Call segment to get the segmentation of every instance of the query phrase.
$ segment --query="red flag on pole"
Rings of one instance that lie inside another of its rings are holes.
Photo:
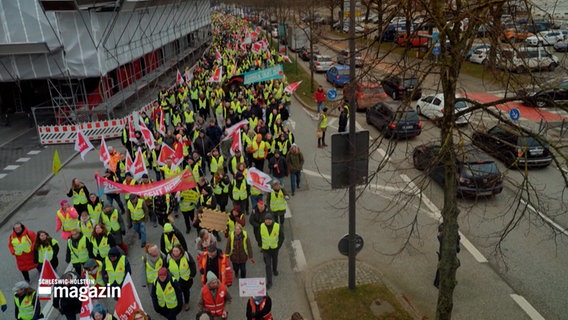
[[[99,152],[99,157],[101,162],[103,162],[104,166],[104,167],[108,169],[110,166],[110,155],[104,139],[104,137],[102,137]]]
[[[143,308],[136,290],[129,272],[127,273],[124,281],[122,286],[121,293],[120,297],[116,303],[114,315],[116,319],[131,319],[134,311],[139,310],[143,310]]]
[[[213,75],[207,80],[207,82],[211,82],[220,83],[222,79],[222,68],[220,67],[218,67],[215,71]]]
[[[283,60],[286,62],[290,63],[292,62],[290,58],[288,57],[290,56],[284,55],[283,56]]]
[[[160,115],[158,128],[158,132],[163,135],[166,135],[165,120],[164,121],[165,114],[163,110],[161,108],[160,111]]]
[[[270,185],[269,182],[271,179],[271,177],[263,172],[253,167],[252,167],[248,170],[247,177],[247,182],[248,184],[257,188],[262,191],[267,192],[271,192],[272,190]]]
[[[230,149],[230,153],[233,157],[235,155],[235,151],[239,149],[242,153],[242,144],[241,133],[241,129],[238,129],[233,136],[232,144],[231,145]]]
[[[302,81],[299,81],[292,83],[285,87],[284,91],[289,93],[291,94],[295,92],[298,88],[300,85]]]
[[[84,157],[90,150],[94,149],[94,147],[87,137],[84,135],[81,129],[77,127],[77,137],[75,143],[74,150],[80,152],[82,160],[83,159],[84,161]]]
[[[127,151],[126,156],[126,171],[130,171],[131,168],[133,164],[133,161],[129,153]]]
[[[229,139],[233,137],[235,133],[239,130],[245,125],[249,123],[247,119],[245,119],[236,123],[230,127],[226,129],[225,136],[222,140],[223,141],[229,140]]]
[[[131,141],[136,142],[137,140],[135,133],[135,130],[133,125],[133,121],[129,119],[128,122],[128,129],[129,141]]]
[[[175,166],[179,166],[183,160],[183,149],[181,146],[175,150],[165,144],[163,144],[157,162],[161,165],[166,165],[166,159],[171,158],[173,163]]]
[[[86,295],[89,297],[83,301],[82,302],[80,314],[80,320],[89,320],[91,319],[90,314],[93,308],[92,300],[90,295]],[[87,289],[86,291],[89,292],[90,288],[89,282],[87,277],[87,281],[85,281]]]
[[[178,68],[176,75],[176,85],[178,85],[179,87],[179,85],[184,83],[184,79],[181,74]]]
[[[140,130],[145,142],[149,149],[153,150],[155,147],[154,138],[152,133],[147,127],[143,120],[140,117]]]
[[[139,147],[136,153],[135,159],[130,168],[129,166],[129,173],[130,171],[135,179],[139,179],[141,178],[143,174],[147,174],[148,172],[144,162],[143,155],[140,147]]]
[[[47,256],[47,251],[44,258],[40,275],[38,282],[38,300],[50,300],[52,296],[52,286],[55,280],[60,278],[59,277],[53,268]]]
[[[222,62],[222,56],[218,50],[219,49],[215,48],[215,58],[217,62]]]

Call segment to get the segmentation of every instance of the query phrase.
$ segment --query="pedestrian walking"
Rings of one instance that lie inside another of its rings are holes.
[[[89,194],[87,187],[77,178],[73,178],[71,186],[67,194],[68,197],[72,197],[73,205],[75,209],[78,213],[82,213],[83,211],[87,211],[88,196]]]
[[[111,313],[108,312],[106,307],[102,305],[98,304],[96,304],[93,308],[90,314],[90,316],[91,320],[114,320]]]
[[[190,297],[190,290],[193,284],[193,279],[197,272],[196,264],[194,258],[178,244],[174,246],[171,252],[168,256],[167,259],[168,270],[174,280],[178,281],[183,295],[184,303],[183,307],[184,311],[189,311],[190,307],[189,303]]]
[[[103,203],[97,195],[93,193],[92,192],[89,196],[89,200],[87,204],[87,211],[90,217],[95,223],[96,224],[100,222],[100,217],[102,213],[103,209]]]
[[[21,281],[16,283],[13,289],[14,293],[15,315],[15,320],[34,320],[43,319],[44,317],[41,311],[41,307],[39,301],[36,296],[36,291],[30,286],[28,282],[24,281]]]
[[[162,253],[167,256],[171,251],[175,245],[181,245],[185,252],[187,249],[187,244],[184,237],[182,233],[170,223],[166,223],[163,228],[163,232],[162,236],[160,240],[160,248]]]
[[[52,300],[52,304],[54,308],[58,310],[67,320],[76,320],[76,317],[81,311],[82,302],[80,301],[78,296],[72,297],[73,296],[56,297],[54,296]],[[78,283],[72,283],[78,279],[78,275],[71,271],[62,275],[61,278],[64,282],[55,286],[60,288],[62,287],[68,290],[80,290]]]
[[[111,192],[106,194],[107,200],[107,205],[111,206],[112,208],[113,202],[116,202],[120,210],[120,212],[122,215],[125,211],[124,205],[120,197],[120,193],[116,192]],[[120,182],[115,173],[109,169],[105,170],[104,178],[114,182]],[[112,162],[112,154],[111,156],[111,164]]]
[[[8,244],[9,250],[12,255],[15,256],[18,270],[22,273],[24,279],[29,282],[30,280],[29,271],[38,267],[34,260],[34,248],[36,240],[36,233],[26,228],[20,221],[14,224],[12,233],[9,237]]]
[[[109,238],[112,237],[115,245],[120,247],[125,254],[129,253],[128,252],[128,248],[123,241],[123,237],[126,233],[126,230],[122,216],[117,209],[108,204],[107,204],[104,209],[101,215],[101,220],[104,224],[108,232]]]
[[[338,111],[340,112],[338,122],[338,132],[346,132],[346,130],[348,122],[348,114],[347,110],[343,107],[338,107]]]
[[[92,244],[90,240],[77,229],[71,230],[71,237],[67,241],[66,262],[72,264],[76,273],[79,274],[81,273],[82,265],[90,258],[94,258]]]
[[[175,320],[177,316],[181,311],[183,302],[182,293],[179,283],[172,278],[167,269],[163,267],[158,272],[158,276],[153,288],[153,290],[151,294],[154,310],[168,320]]]
[[[56,232],[61,231],[61,237],[65,240],[69,239],[71,231],[79,227],[79,217],[78,213],[74,207],[70,206],[67,200],[60,200],[60,209],[56,213]]]
[[[281,186],[279,180],[274,181],[271,192],[268,196],[268,207],[270,208],[270,212],[274,215],[276,221],[283,227],[284,223],[287,206],[287,201],[289,197],[285,191]]]
[[[233,275],[229,260],[222,250],[217,248],[216,243],[211,243],[207,251],[203,254],[198,262],[201,275],[202,284],[205,285],[207,282],[206,276],[210,270],[224,285],[231,286],[233,281]]]
[[[116,246],[113,236],[109,236],[108,232],[104,223],[100,223],[95,226],[94,231],[90,240],[92,244],[93,248],[93,257],[99,261],[104,261],[112,247]]]
[[[225,212],[229,197],[229,189],[231,182],[229,176],[225,172],[223,168],[218,168],[215,174],[212,178],[210,184],[213,189],[213,193],[220,210]]]
[[[235,180],[231,181],[231,185],[230,189],[232,202],[233,202],[233,206],[239,206],[248,215],[248,199],[250,195],[250,187],[244,178],[244,174],[238,171],[235,175]]]
[[[149,316],[142,310],[135,310],[132,314],[130,318],[130,320],[151,320]]]
[[[255,261],[253,258],[253,250],[248,234],[240,223],[235,223],[234,227],[234,231],[229,232],[229,236],[225,251],[232,263],[233,269],[236,277],[246,278],[246,262],[251,261],[254,265]]]
[[[249,222],[253,228],[253,232],[258,246],[260,248],[262,244],[261,240],[260,227],[264,221],[266,216],[269,212],[266,205],[265,205],[264,201],[261,200],[257,202],[257,206],[254,209],[249,219]]]
[[[317,112],[320,113],[324,107],[325,106],[326,96],[326,92],[321,85],[320,85],[316,91],[314,93],[314,100],[316,104]]]
[[[261,241],[261,246],[264,258],[267,284],[267,289],[271,289],[273,282],[273,276],[279,276],[278,267],[278,254],[284,240],[284,234],[279,224],[275,222],[272,214],[266,214],[264,222],[260,227]]]
[[[59,245],[58,241],[50,236],[46,231],[41,230],[37,232],[36,242],[34,246],[34,262],[38,265],[37,268],[39,272],[41,272],[44,260],[46,259],[50,261],[50,263],[54,270],[56,270],[58,266],[58,261]]]
[[[106,285],[116,287],[121,287],[124,281],[126,274],[129,273],[131,274],[131,268],[128,260],[125,255],[123,255],[117,247],[112,247],[109,253],[103,264],[103,268],[102,275]]]
[[[2,291],[0,291],[0,309],[3,313],[4,312],[7,310],[7,301]]]
[[[289,170],[288,165],[284,156],[282,156],[280,150],[275,150],[274,155],[269,161],[269,166],[272,175],[277,182],[278,180],[283,188],[285,184],[285,179],[288,175]]]
[[[96,223],[92,220],[91,220],[89,215],[87,211],[83,211],[80,215],[79,224],[79,229],[89,240],[90,238],[91,240],[94,229],[94,227]]]
[[[127,202],[127,216],[130,221],[129,228],[133,227],[139,238],[141,242],[141,247],[144,248],[146,244],[146,232],[145,221],[149,214],[148,208],[145,202],[145,200],[139,197],[135,194],[131,194],[129,199]]]
[[[300,189],[301,177],[301,173],[303,169],[304,162],[304,158],[303,154],[297,144],[293,143],[286,157],[288,165],[290,169],[290,174],[291,192],[294,197],[296,189]]]
[[[142,258],[143,263],[142,282],[143,287],[147,286],[150,294],[152,293],[154,285],[158,275],[158,272],[161,268],[166,266],[166,256],[160,252],[159,248],[156,244],[148,243],[144,249],[145,253]]]
[[[247,302],[246,309],[246,314],[247,320],[271,320],[273,319],[271,311],[272,303],[272,299],[268,296],[257,296],[253,297],[250,297]]]
[[[199,192],[197,188],[193,188],[191,189],[187,189],[180,192],[180,210],[182,214],[184,219],[185,229],[186,234],[189,234],[191,229],[191,225],[195,217],[195,210],[199,196]]]
[[[322,112],[319,114],[318,131],[318,148],[326,147],[327,145],[325,142],[325,137],[326,131],[328,124],[328,118],[327,114],[328,110],[327,108],[323,108]]]
[[[198,304],[201,311],[208,311],[214,320],[228,319],[228,312],[227,310],[229,305],[232,301],[232,297],[226,286],[216,276],[213,272],[209,271],[206,276],[207,282],[202,288],[201,297]]]
[[[196,240],[196,247],[197,255],[196,259],[199,261],[201,260],[201,256],[208,250],[209,246],[213,243],[217,246],[217,240],[213,233],[209,231],[206,229],[201,229],[199,232],[199,236]]]
[[[99,260],[93,259],[88,259],[83,265],[83,269],[81,275],[82,279],[87,279],[91,281],[90,285],[93,285],[97,288],[105,286],[105,282],[102,275],[103,267],[103,262]]]

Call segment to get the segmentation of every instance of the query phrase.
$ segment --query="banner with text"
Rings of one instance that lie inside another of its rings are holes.
[[[101,188],[105,194],[110,193],[127,193],[136,194],[144,197],[161,195],[195,188],[197,184],[190,170],[185,170],[180,174],[167,179],[147,184],[127,185],[109,180],[97,174],[95,176],[98,188]]]
[[[265,81],[277,79],[282,79],[284,75],[282,65],[276,65],[276,66],[268,68],[252,71],[244,73],[244,85]]]

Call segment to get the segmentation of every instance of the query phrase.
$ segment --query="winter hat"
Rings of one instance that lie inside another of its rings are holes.
[[[209,283],[213,280],[218,279],[216,275],[211,271],[208,271],[206,276],[207,282],[208,283]]]
[[[94,259],[88,259],[83,265],[84,268],[87,269],[93,267],[95,267],[97,265]]]
[[[13,290],[15,292],[19,290],[23,290],[29,288],[30,286],[28,282],[24,281],[19,281],[14,285]]]
[[[116,247],[112,247],[109,251],[108,256],[113,256],[118,257],[120,256],[120,252],[118,248]]]
[[[272,214],[270,213],[269,213],[265,215],[265,220],[274,220],[274,218]]]
[[[173,226],[169,223],[165,223],[163,229],[165,234],[166,233],[172,232],[174,231]]]
[[[240,212],[241,210],[241,209],[240,205],[236,205],[233,207],[233,211]]]
[[[163,268],[160,268],[158,272],[158,276],[167,276],[168,274],[168,270],[166,268],[162,267]]]

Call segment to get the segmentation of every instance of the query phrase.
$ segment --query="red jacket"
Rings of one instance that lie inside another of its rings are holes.
[[[217,253],[217,258],[219,259],[218,264],[219,269],[218,270],[218,277],[222,284],[227,286],[231,286],[233,281],[233,273],[230,264],[229,260],[225,254],[219,249]],[[206,286],[207,281],[206,277],[207,271],[207,265],[208,255],[206,250],[201,256],[199,263],[199,269],[202,274],[201,279],[204,286]]]
[[[18,235],[13,231],[9,238],[8,244],[10,253],[16,257],[17,266],[19,271],[28,271],[36,268],[38,266],[34,261],[34,247],[36,239],[36,234],[22,225],[23,232],[19,235]],[[27,248],[29,245],[29,251],[26,249],[27,252],[17,252],[16,248],[14,245],[18,246],[19,243],[21,246]]]
[[[210,312],[212,316],[222,316],[224,310],[225,302],[225,298],[227,294],[227,290],[225,285],[221,283],[219,286],[215,300],[213,300],[213,296],[208,286],[206,285],[203,286],[202,291],[203,306],[205,310]]]
[[[316,101],[317,102],[324,102],[326,99],[326,91],[322,89],[321,91],[317,90],[314,93],[314,98]]]

